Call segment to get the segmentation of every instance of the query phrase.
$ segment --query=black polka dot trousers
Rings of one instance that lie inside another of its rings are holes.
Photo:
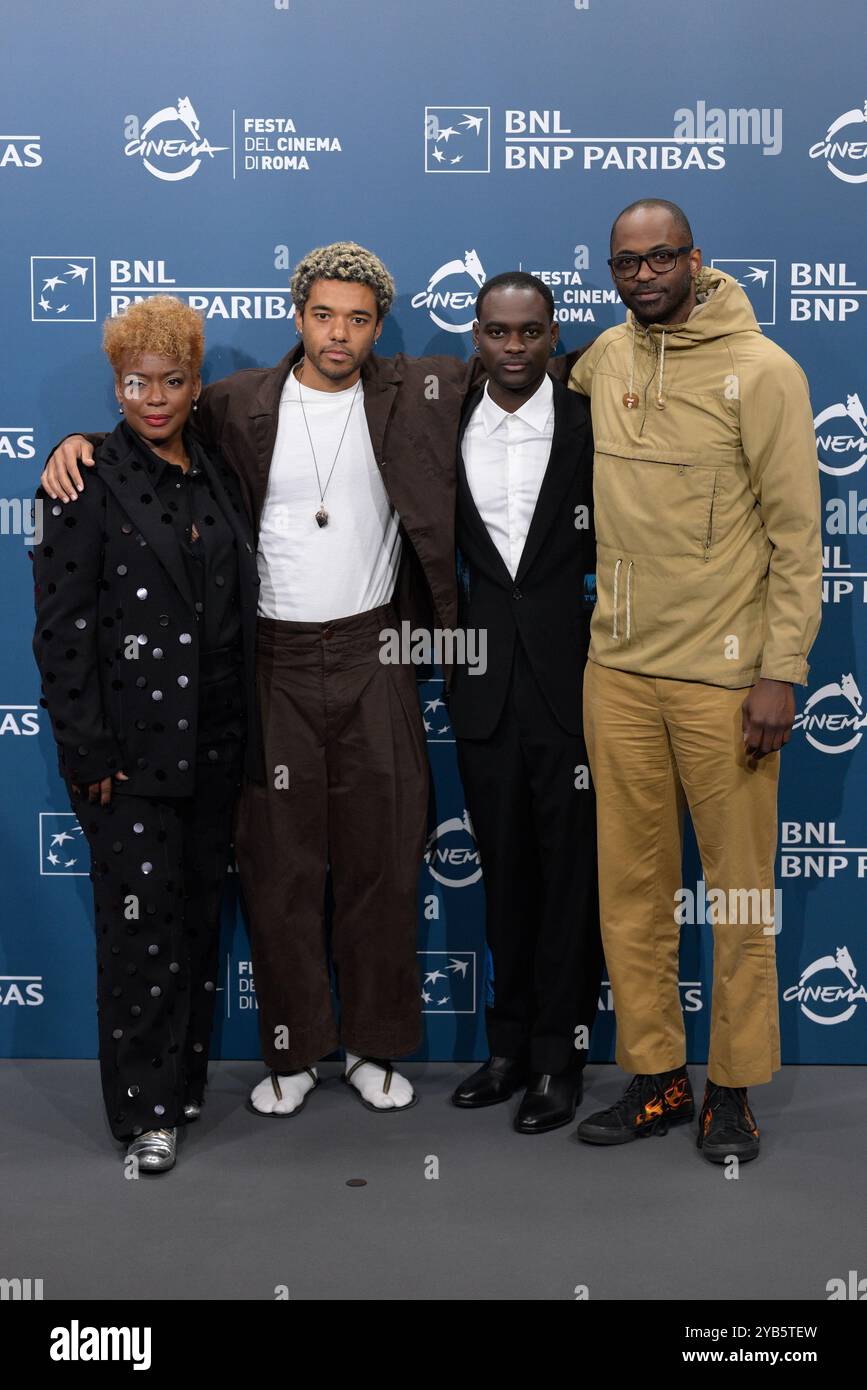
[[[221,899],[231,855],[232,823],[242,774],[242,688],[235,673],[202,686],[195,789],[191,797],[161,799],[124,794],[116,784],[109,806],[91,805],[85,788],[70,791],[71,804],[89,844],[95,912],[99,1054],[103,1095],[111,1131],[122,1142],[148,1130],[184,1124],[183,1105],[203,1100],[217,987]]]

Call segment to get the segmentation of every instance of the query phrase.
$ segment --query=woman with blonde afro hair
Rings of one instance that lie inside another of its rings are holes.
[[[106,320],[103,330],[103,347],[116,374],[121,373],[123,358],[143,353],[150,353],[171,359],[199,374],[204,355],[204,334],[201,317],[196,311],[173,296],[156,296],[130,305],[123,314]]]
[[[108,1122],[137,1173],[163,1173],[175,1164],[178,1129],[198,1117],[204,1094],[217,979],[220,907],[254,694],[255,557],[237,478],[191,424],[201,385],[204,337],[200,316],[177,298],[154,296],[105,323],[103,339],[122,420],[97,446],[88,483],[73,505],[38,493],[44,524],[34,558],[37,621],[33,645],[70,803],[89,847],[95,909],[100,1069]]]

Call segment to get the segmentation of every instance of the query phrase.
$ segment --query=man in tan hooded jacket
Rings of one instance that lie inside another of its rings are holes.
[[[602,931],[618,1026],[617,1062],[634,1075],[620,1101],[579,1125],[579,1138],[598,1144],[621,1143],[694,1116],[678,984],[683,812],[690,808],[713,910],[715,973],[707,1083],[697,1143],[710,1161],[756,1157],[760,1141],[745,1088],[768,1081],[780,1064],[773,881],[779,751],[790,735],[795,710],[793,683],[804,684],[821,610],[821,544],[818,470],[807,382],[797,363],[761,333],[747,297],[735,279],[705,266],[681,208],[654,198],[627,207],[612,227],[611,272],[628,311],[626,324],[604,332],[574,366],[569,385],[591,397],[595,450],[594,499],[598,543],[596,604],[584,690],[585,730],[597,797]]]

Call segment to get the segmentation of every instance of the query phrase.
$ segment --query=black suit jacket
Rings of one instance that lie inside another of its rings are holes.
[[[83,786],[122,769],[130,781],[115,784],[119,791],[147,796],[190,796],[195,786],[199,642],[196,613],[176,531],[161,521],[162,511],[145,469],[119,427],[99,445],[85,488],[73,505],[50,500],[40,487],[36,497],[42,506],[42,542],[33,551],[37,620],[33,648],[42,677],[43,702],[52,721],[62,777]],[[264,776],[254,677],[255,627],[259,584],[251,533],[235,476],[222,460],[202,449],[206,478],[236,537],[248,731],[245,771],[258,781]]]
[[[474,675],[466,665],[455,665],[448,709],[457,738],[487,738],[494,732],[505,702],[516,640],[521,642],[553,715],[568,733],[582,733],[581,682],[588,649],[595,559],[592,486],[593,445],[588,400],[553,380],[555,430],[549,459],[515,579],[511,576],[478,511],[468,484],[461,448],[466,425],[483,394],[479,389],[466,401],[458,444],[456,536],[458,546],[459,628],[487,630],[487,670]],[[578,508],[586,508],[587,526],[575,526],[584,517]]]

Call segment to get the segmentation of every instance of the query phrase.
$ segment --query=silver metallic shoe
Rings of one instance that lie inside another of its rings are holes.
[[[188,1123],[197,1120],[201,1114],[201,1103],[191,1102],[184,1105],[183,1110],[184,1115]]]
[[[156,1129],[145,1132],[131,1142],[127,1150],[127,1158],[133,1157],[137,1160],[140,1172],[164,1172],[174,1167],[176,1159],[177,1143],[176,1129],[171,1129]]]

